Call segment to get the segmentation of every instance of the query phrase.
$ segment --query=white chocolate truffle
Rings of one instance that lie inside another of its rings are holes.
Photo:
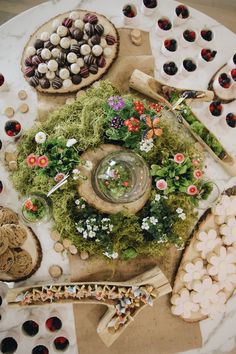
[[[48,41],[50,37],[50,34],[49,33],[45,31],[46,32],[42,32],[40,36],[40,39],[44,41]]]
[[[63,81],[63,87],[67,89],[68,88],[72,86],[72,81],[69,79],[67,79]]]
[[[70,67],[71,72],[74,74],[78,74],[80,71],[80,67],[77,63],[73,63]]]
[[[92,49],[92,53],[96,56],[100,56],[102,54],[103,50],[103,48],[99,45],[94,45]]]
[[[44,48],[41,53],[41,55],[42,59],[47,60],[49,60],[51,57],[51,51],[49,49],[45,48]]]
[[[59,75],[61,79],[65,80],[69,78],[70,74],[68,69],[64,68],[60,70]]]
[[[54,45],[58,45],[60,42],[60,38],[58,34],[54,33],[52,34],[51,34],[50,38],[50,42]]]
[[[81,54],[84,56],[90,54],[91,50],[90,46],[87,44],[83,44],[80,49]]]
[[[51,61],[50,59],[47,65],[49,70],[54,72],[55,71],[58,69],[58,64],[56,60],[52,59]]]
[[[84,22],[80,19],[76,19],[78,20],[75,20],[74,24],[76,28],[81,29],[81,31],[84,27]]]
[[[90,47],[93,47],[93,42],[92,44],[91,39],[87,39],[89,40],[87,42]]]
[[[53,57],[54,58],[58,58],[61,52],[58,48],[53,48],[51,52]]]
[[[100,46],[103,48],[107,47],[107,42],[105,38],[101,38]]]
[[[67,57],[67,61],[70,63],[76,63],[77,59],[77,55],[75,53],[71,52],[69,53],[68,53]]]
[[[60,21],[58,19],[54,19],[56,20],[53,20],[52,25],[53,30],[57,30],[57,29],[60,25]]]
[[[45,74],[48,70],[47,64],[43,63],[40,63],[38,66],[38,71],[43,74]]]
[[[80,67],[83,67],[84,66],[84,62],[83,58],[78,58],[76,63],[78,63],[76,64]]]
[[[89,37],[87,34],[84,34],[83,39],[86,41],[88,41]]]
[[[78,43],[76,39],[71,39],[70,41],[70,45],[77,44]]]
[[[106,47],[105,49],[104,47],[103,53],[105,57],[110,57],[112,53],[112,49],[110,47]]]
[[[72,11],[69,16],[69,18],[73,20],[77,20],[79,17],[79,13],[75,11]]]
[[[61,39],[60,42],[60,46],[65,49],[69,48],[70,46],[70,39],[66,37],[65,37]]]
[[[110,33],[110,29],[107,25],[103,25],[104,29],[103,36],[105,36],[109,34]]]
[[[61,37],[65,37],[67,35],[68,31],[67,27],[61,25],[61,27],[60,25],[57,29],[57,34]]]
[[[50,80],[53,80],[55,77],[55,72],[51,71],[48,71],[46,74],[46,78]]]
[[[34,56],[36,53],[36,49],[33,47],[31,46],[27,48],[26,53],[27,56]]]

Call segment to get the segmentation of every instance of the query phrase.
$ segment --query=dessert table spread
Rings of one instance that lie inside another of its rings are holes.
[[[209,17],[191,8],[191,17],[187,26],[198,33],[203,28],[209,28],[213,31],[214,37],[210,48],[217,51],[216,58],[208,65],[201,65],[197,60],[198,53],[195,46],[182,46],[172,58],[179,68],[183,59],[188,58],[196,60],[198,65],[198,74],[193,76],[185,74],[183,70],[166,81],[166,77],[162,72],[163,65],[168,59],[161,50],[163,38],[159,37],[155,30],[156,20],[162,16],[172,19],[174,9],[178,3],[171,0],[158,0],[158,9],[152,16],[145,16],[140,11],[140,1],[136,0],[131,1],[137,6],[138,12],[135,22],[128,25],[124,24],[122,13],[122,7],[128,2],[124,0],[115,0],[111,2],[104,0],[97,1],[93,0],[54,0],[35,7],[17,16],[0,27],[0,41],[1,45],[0,60],[0,70],[4,75],[8,87],[0,93],[0,138],[3,144],[0,154],[0,178],[3,183],[4,189],[0,196],[0,204],[19,213],[22,203],[12,185],[4,163],[5,150],[15,152],[15,147],[10,137],[5,134],[4,126],[8,118],[4,115],[5,107],[12,107],[15,112],[15,116],[25,131],[33,126],[38,114],[38,97],[34,88],[30,87],[24,78],[21,70],[20,63],[23,50],[31,35],[42,25],[57,15],[77,9],[86,10],[104,15],[118,28],[137,28],[144,31],[150,32],[150,40],[152,53],[155,60],[155,78],[163,84],[167,82],[170,86],[192,90],[206,90],[209,82],[213,76],[229,59],[235,53],[236,43],[236,36],[226,28]],[[236,347],[236,334],[234,324],[236,320],[236,297],[232,296],[226,306],[226,312],[213,319],[207,319],[200,322],[200,326],[203,344],[202,348],[188,350],[188,354],[218,353],[229,352]],[[49,236],[52,225],[52,221],[31,227],[39,239],[42,247],[43,259],[40,267],[24,284],[33,284],[49,280],[48,268],[56,263],[63,269],[63,281],[69,279],[70,273],[70,265],[66,252],[62,253],[54,252],[54,242]],[[47,313],[47,307],[30,309],[32,316],[42,322],[52,315],[58,314],[64,320],[63,331],[70,341],[69,354],[80,352],[80,342],[76,343],[76,339],[73,310],[72,305],[65,305],[52,305]],[[236,142],[234,129],[228,129],[222,124],[215,124],[213,120],[209,119],[207,111],[209,103],[205,102],[193,102],[191,106],[192,110],[212,133],[218,136],[219,140],[230,155],[236,158]],[[205,163],[207,167],[206,174],[208,178],[216,183],[221,192],[235,185],[235,178],[230,175],[206,152]],[[10,308],[3,313],[0,325],[0,341],[10,331],[15,331],[17,326],[29,317],[27,308]],[[19,108],[21,104],[18,95],[19,90],[25,90],[28,96],[26,101],[29,110],[26,114],[21,112]],[[29,353],[26,349],[29,341],[28,337],[21,337],[17,353]],[[224,114],[231,112],[236,112],[236,102],[224,103]],[[48,345],[49,336],[48,332],[41,330],[38,342]],[[183,24],[170,30],[170,37],[179,38]],[[144,348],[140,348],[140,353],[146,353]],[[199,216],[203,213],[204,209],[199,209]],[[50,347],[50,352],[54,353],[54,349]],[[15,286],[11,282],[10,287]]]

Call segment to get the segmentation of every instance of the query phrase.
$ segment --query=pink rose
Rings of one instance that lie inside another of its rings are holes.
[[[156,184],[157,189],[162,190],[168,189],[167,188],[168,186],[166,181],[163,179],[161,179],[157,181]]]
[[[196,186],[194,185],[190,185],[187,189],[187,194],[190,195],[194,196],[194,195],[198,194],[199,191],[198,190]]]
[[[174,161],[179,164],[183,163],[185,158],[185,157],[182,153],[178,153],[174,155]]]
[[[197,170],[194,170],[193,174],[196,179],[201,179],[203,174],[203,172],[199,169],[195,169]]]

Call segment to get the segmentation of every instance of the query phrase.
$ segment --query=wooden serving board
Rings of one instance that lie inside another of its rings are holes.
[[[186,262],[192,262],[194,259],[199,258],[199,252],[195,251],[194,244],[197,238],[197,234],[201,231],[207,231],[210,229],[214,229],[218,232],[220,226],[214,222],[214,216],[211,212],[211,208],[205,211],[205,212],[199,220],[192,233],[190,237],[189,245],[185,249],[181,262],[178,269],[173,288],[172,292],[172,296],[176,294],[184,287],[185,287],[180,275],[183,270],[183,267]],[[191,318],[187,319],[181,316],[180,316],[184,321],[189,322],[197,322],[208,318],[208,316],[203,316],[200,312],[192,313]],[[236,199],[236,186],[225,191],[228,196],[235,195]],[[226,294],[227,300],[233,295],[233,291],[228,291],[224,290],[225,294]]]
[[[103,15],[92,12],[85,10],[81,10],[79,9],[75,11],[78,12],[81,19],[88,12],[96,14],[98,18],[100,24],[101,24],[105,27],[109,28],[109,34],[113,35],[117,40],[115,44],[108,47],[112,49],[111,57],[106,58],[106,66],[103,68],[99,68],[98,73],[94,75],[92,74],[89,75],[88,78],[83,78],[79,85],[73,85],[68,89],[61,88],[56,90],[51,87],[48,89],[43,89],[38,85],[36,88],[38,91],[43,93],[58,94],[58,93],[63,94],[75,92],[90,85],[94,82],[98,80],[108,71],[110,67],[118,56],[119,48],[119,35],[114,25]],[[26,51],[27,47],[32,46],[36,39],[40,38],[40,34],[45,31],[53,34],[52,25],[53,20],[57,19],[62,22],[64,18],[69,16],[70,12],[67,12],[54,17],[44,24],[33,33],[24,48],[21,60],[21,69],[24,75],[24,63],[27,56]],[[30,79],[23,75],[28,82]]]
[[[42,258],[42,250],[40,242],[33,230],[29,227],[23,224],[19,218],[18,226],[19,225],[25,229],[27,233],[27,237],[25,241],[20,247],[22,249],[27,251],[30,255],[32,259],[33,264],[32,268],[29,272],[29,273],[24,276],[20,277],[15,277],[9,274],[10,273],[5,273],[0,271],[0,281],[9,282],[17,282],[25,280],[31,277],[39,268],[41,264]]]
[[[164,85],[152,77],[138,70],[135,70],[132,75],[130,81],[130,87],[153,99],[158,101],[168,107],[168,108],[176,117],[188,130],[195,139],[207,150],[217,163],[218,163],[232,176],[236,176],[236,161],[234,157],[230,155],[223,146],[226,154],[224,158],[220,159],[204,141],[193,131],[188,123],[181,115],[179,116],[172,108],[172,106],[168,100],[168,94],[174,91],[179,93],[187,91],[183,89],[179,89],[165,85]],[[194,101],[203,101],[210,102],[214,97],[214,93],[211,91],[198,91],[200,94],[200,98],[192,99]],[[186,100],[186,103],[190,100]],[[217,140],[219,139],[215,137]],[[204,124],[203,122],[200,123]]]

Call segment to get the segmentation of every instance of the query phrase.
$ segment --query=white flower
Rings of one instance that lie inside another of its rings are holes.
[[[99,229],[99,228],[96,224],[94,227],[93,225],[93,230],[96,231],[100,230]]]
[[[92,230],[92,227],[89,225],[87,225],[87,229],[88,231]]]
[[[176,211],[179,215],[180,214],[183,212],[183,209],[179,207],[176,209]]]
[[[142,222],[141,228],[145,230],[149,230],[149,226],[147,222]]]
[[[107,252],[105,252],[102,254],[111,259],[117,259],[119,255],[117,252],[111,252],[113,253]]]
[[[174,315],[181,316],[186,319],[191,318],[192,313],[200,311],[199,310],[199,305],[193,302],[191,293],[190,293],[188,289],[184,288],[182,288],[179,293],[172,296],[171,301],[172,305],[171,310]]]
[[[193,301],[201,306],[201,307],[206,308],[211,303],[216,303],[218,299],[217,294],[219,292],[220,288],[218,283],[212,281],[212,278],[207,275],[202,278],[202,280],[195,280],[193,283],[193,288],[192,297]]]
[[[151,139],[143,139],[140,143],[140,151],[143,151],[147,153],[147,152],[151,151],[151,150],[153,147],[154,145],[152,137]]]
[[[236,271],[235,258],[234,254],[228,251],[225,247],[222,246],[215,249],[215,251],[208,255],[207,259],[208,263],[207,268],[209,275],[213,276],[217,276],[218,280],[220,281],[224,281],[228,274],[235,273]]]
[[[192,289],[192,282],[195,280],[200,280],[206,273],[206,269],[204,266],[203,261],[201,258],[197,258],[192,262],[188,262],[184,264],[183,269],[182,278],[183,282],[185,282],[188,289]]]
[[[89,231],[89,237],[92,238],[96,236],[96,233],[93,231]]]
[[[88,169],[86,170],[91,171],[93,167],[93,165],[92,161],[88,160],[86,160],[84,164],[85,169]]]
[[[179,214],[178,216],[180,219],[185,220],[186,218],[186,214],[184,213]]]
[[[151,218],[149,219],[152,224],[155,225],[157,224],[158,220],[158,219],[152,216],[153,217],[149,217]]]
[[[78,180],[79,179],[78,175],[74,175],[73,178],[74,180]]]
[[[220,226],[220,234],[223,235],[223,243],[228,246],[231,245],[236,242],[236,218],[233,216],[229,217],[228,216],[226,223]]]
[[[84,229],[83,227],[79,226],[78,225],[77,230],[79,233],[83,233]]]
[[[212,209],[213,216],[214,214],[216,223],[220,225],[226,222],[227,217],[230,216],[236,216],[236,198],[232,196],[232,197],[226,196],[228,195],[223,195],[220,200]]]
[[[66,147],[70,147],[76,144],[77,142],[77,140],[73,138],[72,139],[68,139],[66,145]]]
[[[87,231],[84,231],[83,234],[83,238],[87,239],[88,234]]]
[[[75,169],[71,172],[73,172],[73,174],[79,175],[80,173],[81,172],[77,169]]]
[[[201,312],[202,314],[210,317],[211,318],[213,318],[219,314],[221,314],[225,312],[226,311],[226,307],[225,304],[227,299],[225,293],[221,291],[217,295],[217,301],[213,303],[210,303],[206,306],[201,308]]]
[[[111,223],[109,226],[109,231],[112,231],[113,229],[113,225]]]
[[[160,194],[156,194],[155,198],[153,199],[156,201],[160,201],[161,197],[161,195]]]
[[[107,230],[108,228],[108,226],[104,225],[102,226],[102,230]]]
[[[195,249],[201,253],[201,257],[204,259],[206,258],[207,254],[213,250],[217,245],[221,244],[221,240],[218,236],[217,232],[213,229],[211,229],[207,232],[204,231],[200,231],[197,235],[197,239],[195,243],[194,244]]]
[[[78,205],[80,205],[80,200],[78,198],[76,201],[75,199],[75,204]]]
[[[43,144],[46,140],[46,134],[43,132],[38,132],[35,136],[35,140],[37,144]]]
[[[220,289],[222,289],[230,292],[234,290],[236,283],[236,275],[235,273],[233,274],[228,274],[225,279],[221,282],[219,283]]]

